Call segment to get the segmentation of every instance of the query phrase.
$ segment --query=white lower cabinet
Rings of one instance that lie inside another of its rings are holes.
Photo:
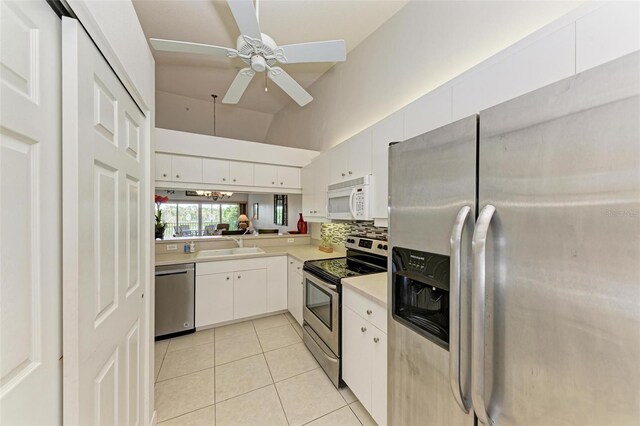
[[[287,296],[287,307],[292,316],[297,320],[301,326],[303,322],[303,281],[302,270],[303,264],[292,257],[288,257],[287,267],[288,265],[287,278],[288,287]]]
[[[197,328],[209,326],[230,321],[283,310],[287,308],[286,256],[275,257],[204,262],[196,264],[195,321]]]
[[[342,312],[343,319],[342,326],[342,378],[365,408],[379,425],[387,425],[387,337],[386,333],[369,321],[358,314],[359,306],[347,306],[348,301],[363,298],[358,293],[356,297],[349,297],[350,294],[357,294],[348,288],[343,287],[344,294]],[[385,309],[381,306],[377,305],[379,309]]]
[[[253,270],[238,271],[234,273],[233,300],[234,319],[238,319],[251,316],[262,314],[267,312],[267,279],[266,269],[257,269]]]
[[[233,300],[234,290],[233,273],[219,273],[197,276],[196,281],[195,320],[196,327],[200,327],[232,320],[234,319],[234,310],[233,303],[228,303]]]

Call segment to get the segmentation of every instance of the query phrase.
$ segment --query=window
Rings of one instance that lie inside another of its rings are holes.
[[[205,235],[205,228],[208,226],[215,226],[221,223],[225,223],[229,224],[229,230],[238,230],[238,218],[242,207],[237,203],[203,203],[181,202],[175,202],[173,203],[166,203],[161,205],[162,217],[167,224],[165,231],[165,237],[179,236],[194,236]]]

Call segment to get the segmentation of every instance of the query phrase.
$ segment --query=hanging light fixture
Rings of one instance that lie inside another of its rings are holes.
[[[213,136],[216,136],[216,100],[218,96],[219,95],[214,94],[210,94],[213,99]]]

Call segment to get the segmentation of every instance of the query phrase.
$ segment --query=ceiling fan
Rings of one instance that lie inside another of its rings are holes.
[[[228,90],[222,102],[228,104],[237,104],[255,74],[259,72],[266,72],[268,77],[289,95],[296,102],[301,106],[306,105],[313,99],[311,95],[280,67],[275,63],[336,62],[346,61],[346,49],[344,40],[336,40],[294,44],[278,46],[272,38],[265,34],[261,33],[256,9],[253,4],[253,0],[227,0],[232,13],[241,33],[237,40],[237,45],[236,49],[205,44],[150,38],[151,45],[158,51],[199,54],[232,58],[239,57],[249,66],[240,70]]]

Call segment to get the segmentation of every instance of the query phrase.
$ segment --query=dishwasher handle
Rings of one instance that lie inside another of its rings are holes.
[[[164,276],[175,275],[186,274],[190,271],[184,270],[171,270],[167,271],[156,272],[155,275],[156,276]]]
[[[188,264],[186,265],[176,265],[172,268],[164,267],[157,267],[155,272],[155,276],[165,276],[185,274],[189,273],[194,271],[194,267],[193,264]]]

